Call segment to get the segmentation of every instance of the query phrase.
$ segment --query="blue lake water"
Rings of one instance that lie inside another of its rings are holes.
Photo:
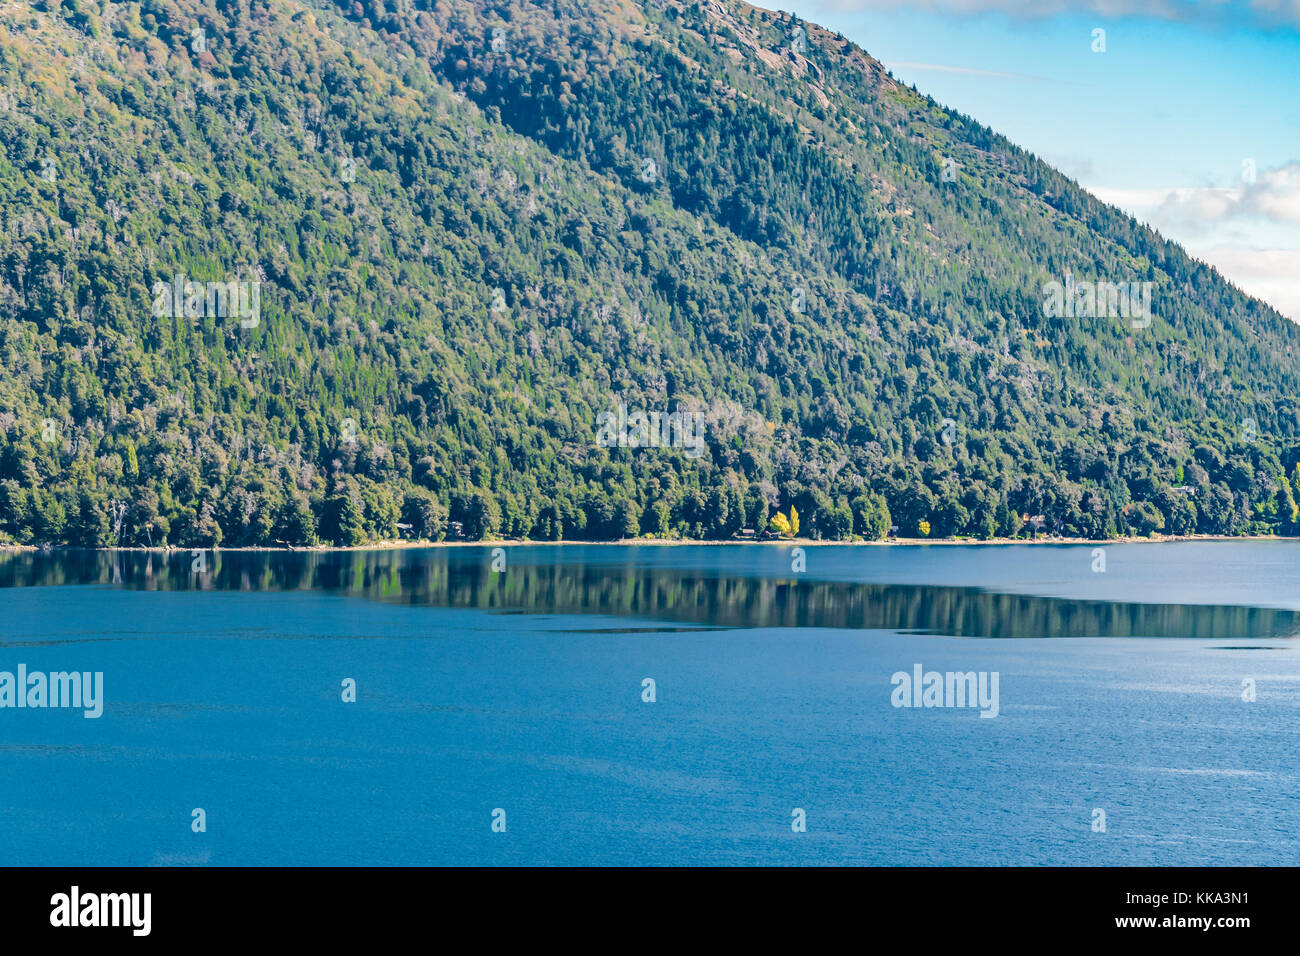
[[[801,572],[786,546],[510,546],[498,573],[491,547],[311,554],[207,553],[197,573],[190,554],[0,554],[0,670],[103,672],[105,705],[98,720],[72,709],[0,708],[0,865],[481,864],[1067,864],[1102,865],[1293,864],[1300,856],[1300,542],[1194,542],[1106,546],[1102,573],[1092,546],[918,547],[805,547]],[[894,707],[893,674],[926,671],[999,674],[998,716],[987,720],[973,707]],[[207,832],[192,832],[193,809],[204,809]],[[356,680],[356,702],[341,700],[346,678]],[[654,679],[655,702],[642,701],[644,679]],[[804,811],[806,833],[792,830],[795,808]],[[493,811],[504,810],[505,832],[493,832]]]

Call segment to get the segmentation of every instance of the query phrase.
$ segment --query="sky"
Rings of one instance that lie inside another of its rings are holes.
[[[1129,212],[1292,319],[1300,323],[1300,0],[788,0],[779,7],[845,35],[883,63],[898,79],[981,122],[1044,159],[1103,200]]]

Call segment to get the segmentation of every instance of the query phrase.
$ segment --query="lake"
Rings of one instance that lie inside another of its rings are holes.
[[[467,864],[1280,865],[1300,858],[1300,665],[1300,541],[1199,541],[1151,544],[958,546],[524,545],[343,552],[0,553],[0,683],[4,675],[102,674],[102,715],[88,718],[85,707],[0,706],[0,865],[282,865]]]

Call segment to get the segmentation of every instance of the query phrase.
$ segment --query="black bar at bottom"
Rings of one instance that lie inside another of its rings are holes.
[[[659,934],[688,920],[732,937],[761,936],[780,927],[797,932],[800,921],[820,939],[828,929],[850,928],[857,938],[911,926],[926,947],[950,938],[961,942],[1099,938],[1183,941],[1195,935],[1224,945],[1293,932],[1295,869],[1209,868],[1020,869],[1002,868],[874,869],[694,869],[546,870],[301,868],[222,869],[0,868],[0,913],[7,943],[21,938],[74,939],[80,945],[116,942],[320,942],[332,946],[457,925],[476,926],[482,939],[564,926],[568,939],[579,939],[614,920],[633,934]]]

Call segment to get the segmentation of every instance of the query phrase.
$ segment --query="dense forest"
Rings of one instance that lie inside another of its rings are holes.
[[[1289,320],[999,135],[900,83],[856,45],[815,25],[729,0],[499,0],[0,0],[0,543],[209,547],[449,538],[609,539],[642,536],[723,539],[775,529],[812,538],[1300,534],[1300,332]],[[1150,320],[1043,307],[1046,284],[1152,283]],[[700,422],[697,445],[644,423],[661,418]],[[619,441],[600,440],[601,423],[618,418]]]

